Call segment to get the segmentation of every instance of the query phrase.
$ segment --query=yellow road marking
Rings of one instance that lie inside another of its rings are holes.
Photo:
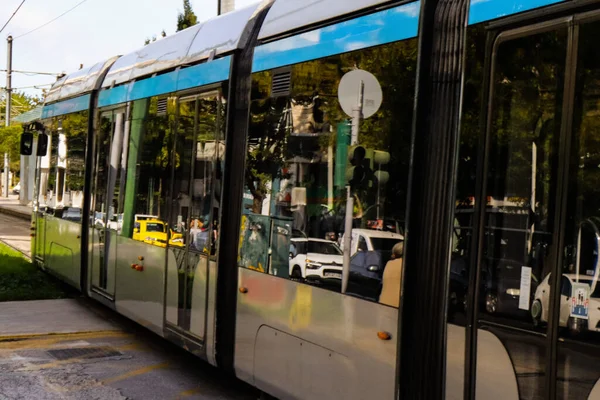
[[[62,334],[58,334],[39,336],[30,339],[28,338],[18,339],[14,341],[0,340],[0,351],[5,350],[36,349],[62,342],[85,339],[105,338],[126,337],[130,337],[134,335],[119,331],[103,331],[99,332],[77,333]]]
[[[103,383],[108,384],[127,379],[133,377],[145,374],[154,370],[168,367],[169,363],[165,362],[166,363],[157,364],[141,368],[107,379],[103,380]]]
[[[38,333],[17,334],[13,335],[0,335],[0,343],[9,341],[34,339],[42,337],[65,336],[74,336],[94,334],[101,334],[120,333],[124,332],[120,330],[102,330],[100,331],[92,331],[70,332]]]
[[[200,389],[201,388],[197,387],[195,388],[181,392],[177,395],[176,400],[178,400],[185,397],[191,396],[195,394],[200,393]]]

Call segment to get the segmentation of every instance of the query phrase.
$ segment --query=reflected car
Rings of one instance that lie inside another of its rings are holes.
[[[64,209],[62,215],[62,219],[65,220],[76,222],[80,222],[82,219],[82,209],[80,208],[70,207]]]
[[[452,254],[451,259],[449,282],[449,302],[448,306],[449,310],[449,315],[453,315],[455,313],[459,313],[464,314],[466,311],[469,280],[469,274],[468,261],[465,257],[456,254]]]
[[[481,306],[488,314],[497,314],[510,315],[511,317],[525,319],[529,317],[529,311],[524,309],[519,308],[521,293],[521,285],[522,263],[509,259],[487,259],[482,267],[482,284],[481,291],[482,297],[480,298],[483,303]],[[538,285],[538,280],[536,276],[532,274],[531,279],[531,286],[528,299],[526,304],[531,304],[535,292]]]
[[[163,221],[155,219],[145,219],[135,222],[134,228],[133,239],[134,240],[162,247],[166,247],[167,243],[167,226]],[[169,245],[177,247],[183,247],[184,243],[182,235],[171,230],[171,238],[169,241]]]
[[[115,230],[119,232],[121,231],[123,223],[123,214],[119,214],[111,217],[111,218],[112,219],[107,222],[107,228],[110,229]]]
[[[378,230],[362,229],[352,229],[352,236],[350,270],[349,284],[347,292],[356,296],[376,301],[378,300],[381,289],[383,274],[387,262],[391,260],[392,252],[393,247],[404,240],[404,236],[397,233]],[[343,246],[344,240],[344,235],[341,240]]]
[[[299,280],[305,279],[322,281],[325,280],[341,280],[343,267],[343,254],[338,245],[334,242],[322,239],[312,238],[292,238],[290,246],[289,274],[292,279]]]
[[[573,333],[578,333],[584,330],[588,330],[600,332],[600,283],[592,277],[587,275],[563,274],[561,278],[560,309],[559,326],[568,329]],[[548,323],[550,288],[553,283],[552,274],[548,274],[540,284],[535,293],[535,297],[531,306],[531,315],[535,324],[544,323]],[[584,284],[588,286],[588,297],[587,311],[588,313],[587,320],[583,318],[576,318],[571,316],[571,307],[573,302],[577,302],[577,298],[574,297],[573,288],[574,283]]]

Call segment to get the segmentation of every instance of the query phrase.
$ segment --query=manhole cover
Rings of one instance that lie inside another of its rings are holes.
[[[76,359],[89,359],[110,357],[119,356],[123,354],[109,347],[86,347],[84,348],[73,348],[63,349],[49,350],[46,352],[53,357],[58,360]]]

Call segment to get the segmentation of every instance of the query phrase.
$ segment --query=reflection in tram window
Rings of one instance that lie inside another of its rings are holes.
[[[177,133],[174,139],[175,158],[172,201],[171,206],[171,226],[182,238],[182,245],[189,243],[189,250],[195,253],[215,255],[218,235],[218,222],[221,192],[222,166],[225,151],[224,134],[224,118],[225,102],[220,93],[212,92],[198,96],[193,96],[179,100],[178,110]]]
[[[253,75],[250,128],[246,166],[246,189],[243,200],[244,209],[241,224],[239,266],[337,291],[342,291],[343,271],[348,271],[347,294],[375,301],[379,300],[384,272],[393,255],[392,248],[403,241],[410,149],[410,139],[416,60],[416,39],[343,54]],[[361,81],[364,86],[363,118],[353,117],[351,109],[357,104]],[[344,269],[344,251],[350,258]],[[351,233],[346,231],[346,220],[352,227]]]
[[[170,152],[172,103],[168,98],[153,98],[138,100],[132,103],[130,114],[129,132],[125,132],[127,166],[126,173],[124,177],[123,193],[118,197],[116,204],[122,203],[121,209],[122,213],[117,214],[121,235],[146,243],[166,248],[167,242],[177,245],[179,237],[174,236],[166,222],[166,194],[169,190],[170,174]]]
[[[50,137],[47,155],[42,157],[40,161],[40,186],[39,199],[40,209],[66,221],[81,223],[83,204],[84,177],[88,119],[88,111],[83,111],[78,113],[68,114],[60,117],[56,117],[46,122],[47,133]]]
[[[190,330],[191,320],[192,298],[198,294],[203,280],[208,274],[209,262],[213,262],[217,252],[221,192],[222,166],[225,152],[224,127],[226,104],[219,89],[201,94],[188,96],[178,99],[177,127],[173,140],[174,157],[170,222],[174,230],[171,236],[176,239],[169,241],[170,250],[168,272],[173,282],[172,291],[176,293],[177,315],[172,317],[172,322],[177,324],[181,329]]]
[[[511,357],[521,399],[540,399],[546,397],[547,328],[537,313],[548,313],[536,301],[536,294],[543,292],[544,279],[552,269],[552,251],[558,175],[558,160],[567,42],[567,29],[559,29],[541,33],[523,33],[521,37],[496,41],[494,74],[491,78],[491,103],[489,107],[489,144],[484,198],[476,199],[476,175],[484,167],[478,153],[482,137],[481,104],[489,104],[482,91],[487,32],[483,26],[469,27],[467,47],[467,67],[465,83],[455,217],[449,286],[449,323],[467,325],[467,312],[477,305],[478,312],[474,329],[488,331],[500,341]],[[497,361],[479,341],[477,361],[477,376],[485,375],[486,366]],[[480,217],[474,214],[476,201],[481,201],[484,213],[481,228],[481,247],[477,248],[480,242],[473,234]],[[477,291],[470,285],[475,285],[473,268],[479,270]],[[477,265],[471,265],[473,249],[478,249]],[[479,294],[472,305],[468,290]],[[487,383],[477,380],[478,391],[483,389]]]
[[[600,391],[600,315],[600,137],[600,105],[598,98],[600,87],[600,60],[597,49],[597,39],[600,34],[600,24],[597,20],[580,26],[576,65],[577,69],[571,141],[571,153],[569,157],[569,178],[566,207],[566,224],[563,228],[565,239],[561,267],[562,279],[566,284],[560,294],[559,325],[559,340],[557,392],[562,399],[597,398]]]

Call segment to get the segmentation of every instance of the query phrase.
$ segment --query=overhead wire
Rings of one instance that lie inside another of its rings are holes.
[[[17,36],[13,39],[17,39],[27,35],[36,31],[46,26],[72,11],[88,0],[82,0],[74,6],[53,19],[39,26],[38,27],[18,36]]]
[[[41,91],[41,87],[44,86],[50,86],[54,83],[48,83],[46,84],[40,84],[29,86],[25,86],[21,87],[11,88],[14,90],[27,89],[31,88],[40,89]]]
[[[64,74],[60,73],[42,72],[27,71],[15,70],[11,70],[11,73],[18,73],[23,74],[28,76],[41,75],[60,76]],[[0,69],[0,72],[7,72],[7,70],[5,69]]]
[[[12,19],[16,14],[24,3],[26,1],[24,0],[23,0],[16,9],[8,20],[0,30],[0,34],[3,31],[10,22]]]

